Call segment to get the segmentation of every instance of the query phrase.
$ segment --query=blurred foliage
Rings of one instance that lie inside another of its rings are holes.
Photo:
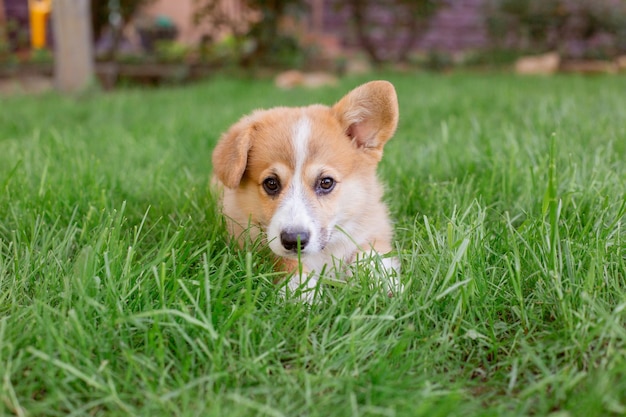
[[[5,53],[13,52],[30,48],[30,31],[28,26],[20,23],[18,20],[10,18],[6,20],[4,25],[0,25],[0,49],[4,49]]]
[[[29,58],[29,62],[36,64],[52,64],[54,56],[52,50],[45,48],[39,49],[33,49],[30,54]]]
[[[349,0],[345,1],[335,0],[333,6],[337,11],[347,7],[352,23],[351,28],[359,45],[368,55],[373,64],[380,64],[386,62],[407,62],[410,54],[416,43],[429,28],[430,19],[441,6],[445,4],[445,0]]]
[[[303,59],[305,53],[296,35],[280,28],[288,18],[296,20],[308,10],[308,2],[304,0],[242,0],[230,3],[231,6],[236,5],[237,12],[233,12],[233,7],[226,7],[224,0],[195,0],[195,8],[194,19],[195,23],[210,26],[213,30],[213,34],[205,37],[203,47],[206,54],[214,50],[221,57],[233,57],[239,65],[246,67],[258,65],[281,66],[298,66]]]
[[[166,16],[159,16],[155,17],[141,16],[135,20],[135,27],[139,36],[143,50],[149,54],[158,53],[157,49],[159,43],[163,43],[167,46],[160,48],[170,49],[175,48],[176,42],[174,42],[178,34],[178,29],[172,19]]]
[[[107,51],[101,53],[99,59],[116,59],[118,48],[122,38],[122,31],[124,26],[135,16],[137,11],[142,7],[154,1],[155,0],[91,0],[91,4],[92,24],[94,40],[98,40],[104,33],[105,28],[110,29],[112,41]]]
[[[193,47],[171,40],[160,40],[154,43],[154,52],[157,58],[161,62],[184,62],[192,53]]]
[[[111,6],[113,2],[105,0],[91,0],[91,8],[93,32],[95,39],[98,39],[102,33],[103,29],[110,24]],[[119,6],[119,12],[123,23],[129,21],[130,19],[140,7],[149,4],[155,0],[116,0],[116,2]]]
[[[8,35],[8,30],[6,25],[0,25],[0,62],[5,61],[8,57],[11,51]]]
[[[511,47],[529,52],[540,52],[556,50],[565,56],[581,58],[607,58],[626,51],[626,0],[487,0],[486,19],[490,35],[495,47]]]

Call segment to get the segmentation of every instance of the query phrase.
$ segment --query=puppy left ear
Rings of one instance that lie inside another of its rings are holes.
[[[357,146],[373,153],[379,160],[382,156],[382,151],[385,144],[393,135],[397,126],[399,114],[397,96],[393,85],[386,81],[373,81],[362,85],[351,91],[332,107],[333,112],[340,122],[347,136],[351,138]]]
[[[247,165],[248,154],[252,144],[252,139],[250,131],[251,117],[244,117],[227,131],[221,138],[214,150],[212,155],[213,173],[226,187],[235,188],[239,186]]]

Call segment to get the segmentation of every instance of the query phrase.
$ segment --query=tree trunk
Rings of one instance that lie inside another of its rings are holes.
[[[55,0],[52,9],[54,41],[54,68],[56,88],[62,92],[78,92],[86,88],[94,79],[94,69],[93,46],[90,12],[90,0]]]

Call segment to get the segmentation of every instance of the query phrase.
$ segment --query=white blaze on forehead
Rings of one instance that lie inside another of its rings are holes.
[[[298,203],[304,203],[304,191],[302,188],[302,182],[303,168],[306,161],[308,145],[311,132],[311,123],[309,118],[303,115],[294,125],[291,139],[294,152],[294,172],[290,188],[291,195],[287,198],[299,200]]]
[[[295,176],[299,176],[306,159],[309,139],[311,132],[311,122],[309,118],[303,115],[293,126],[292,141],[294,151],[295,163]]]

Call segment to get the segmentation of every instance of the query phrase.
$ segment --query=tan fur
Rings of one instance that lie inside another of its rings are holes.
[[[245,239],[243,232],[248,230],[253,239],[260,235],[264,240],[272,222],[276,222],[275,215],[281,206],[290,187],[298,185],[303,190],[300,197],[319,235],[319,250],[313,253],[303,251],[302,261],[305,274],[330,263],[334,257],[346,263],[352,262],[359,252],[375,251],[381,254],[391,251],[392,229],[385,206],[382,202],[383,189],[376,177],[376,167],[382,156],[384,146],[395,131],[398,119],[398,108],[395,90],[389,82],[375,81],[361,86],[352,91],[332,107],[317,105],[299,108],[277,108],[256,111],[240,120],[224,134],[213,152],[213,163],[215,180],[223,188],[222,207],[231,234],[241,242]],[[298,178],[294,142],[294,127],[302,126],[311,128],[307,137],[305,158]],[[278,177],[284,191],[277,196],[269,196],[263,187],[263,181],[270,176]],[[297,270],[296,256],[277,254],[279,268],[288,271]],[[315,187],[323,177],[330,177],[336,181],[332,192],[320,196]],[[339,229],[343,229],[351,236],[347,239]]]

